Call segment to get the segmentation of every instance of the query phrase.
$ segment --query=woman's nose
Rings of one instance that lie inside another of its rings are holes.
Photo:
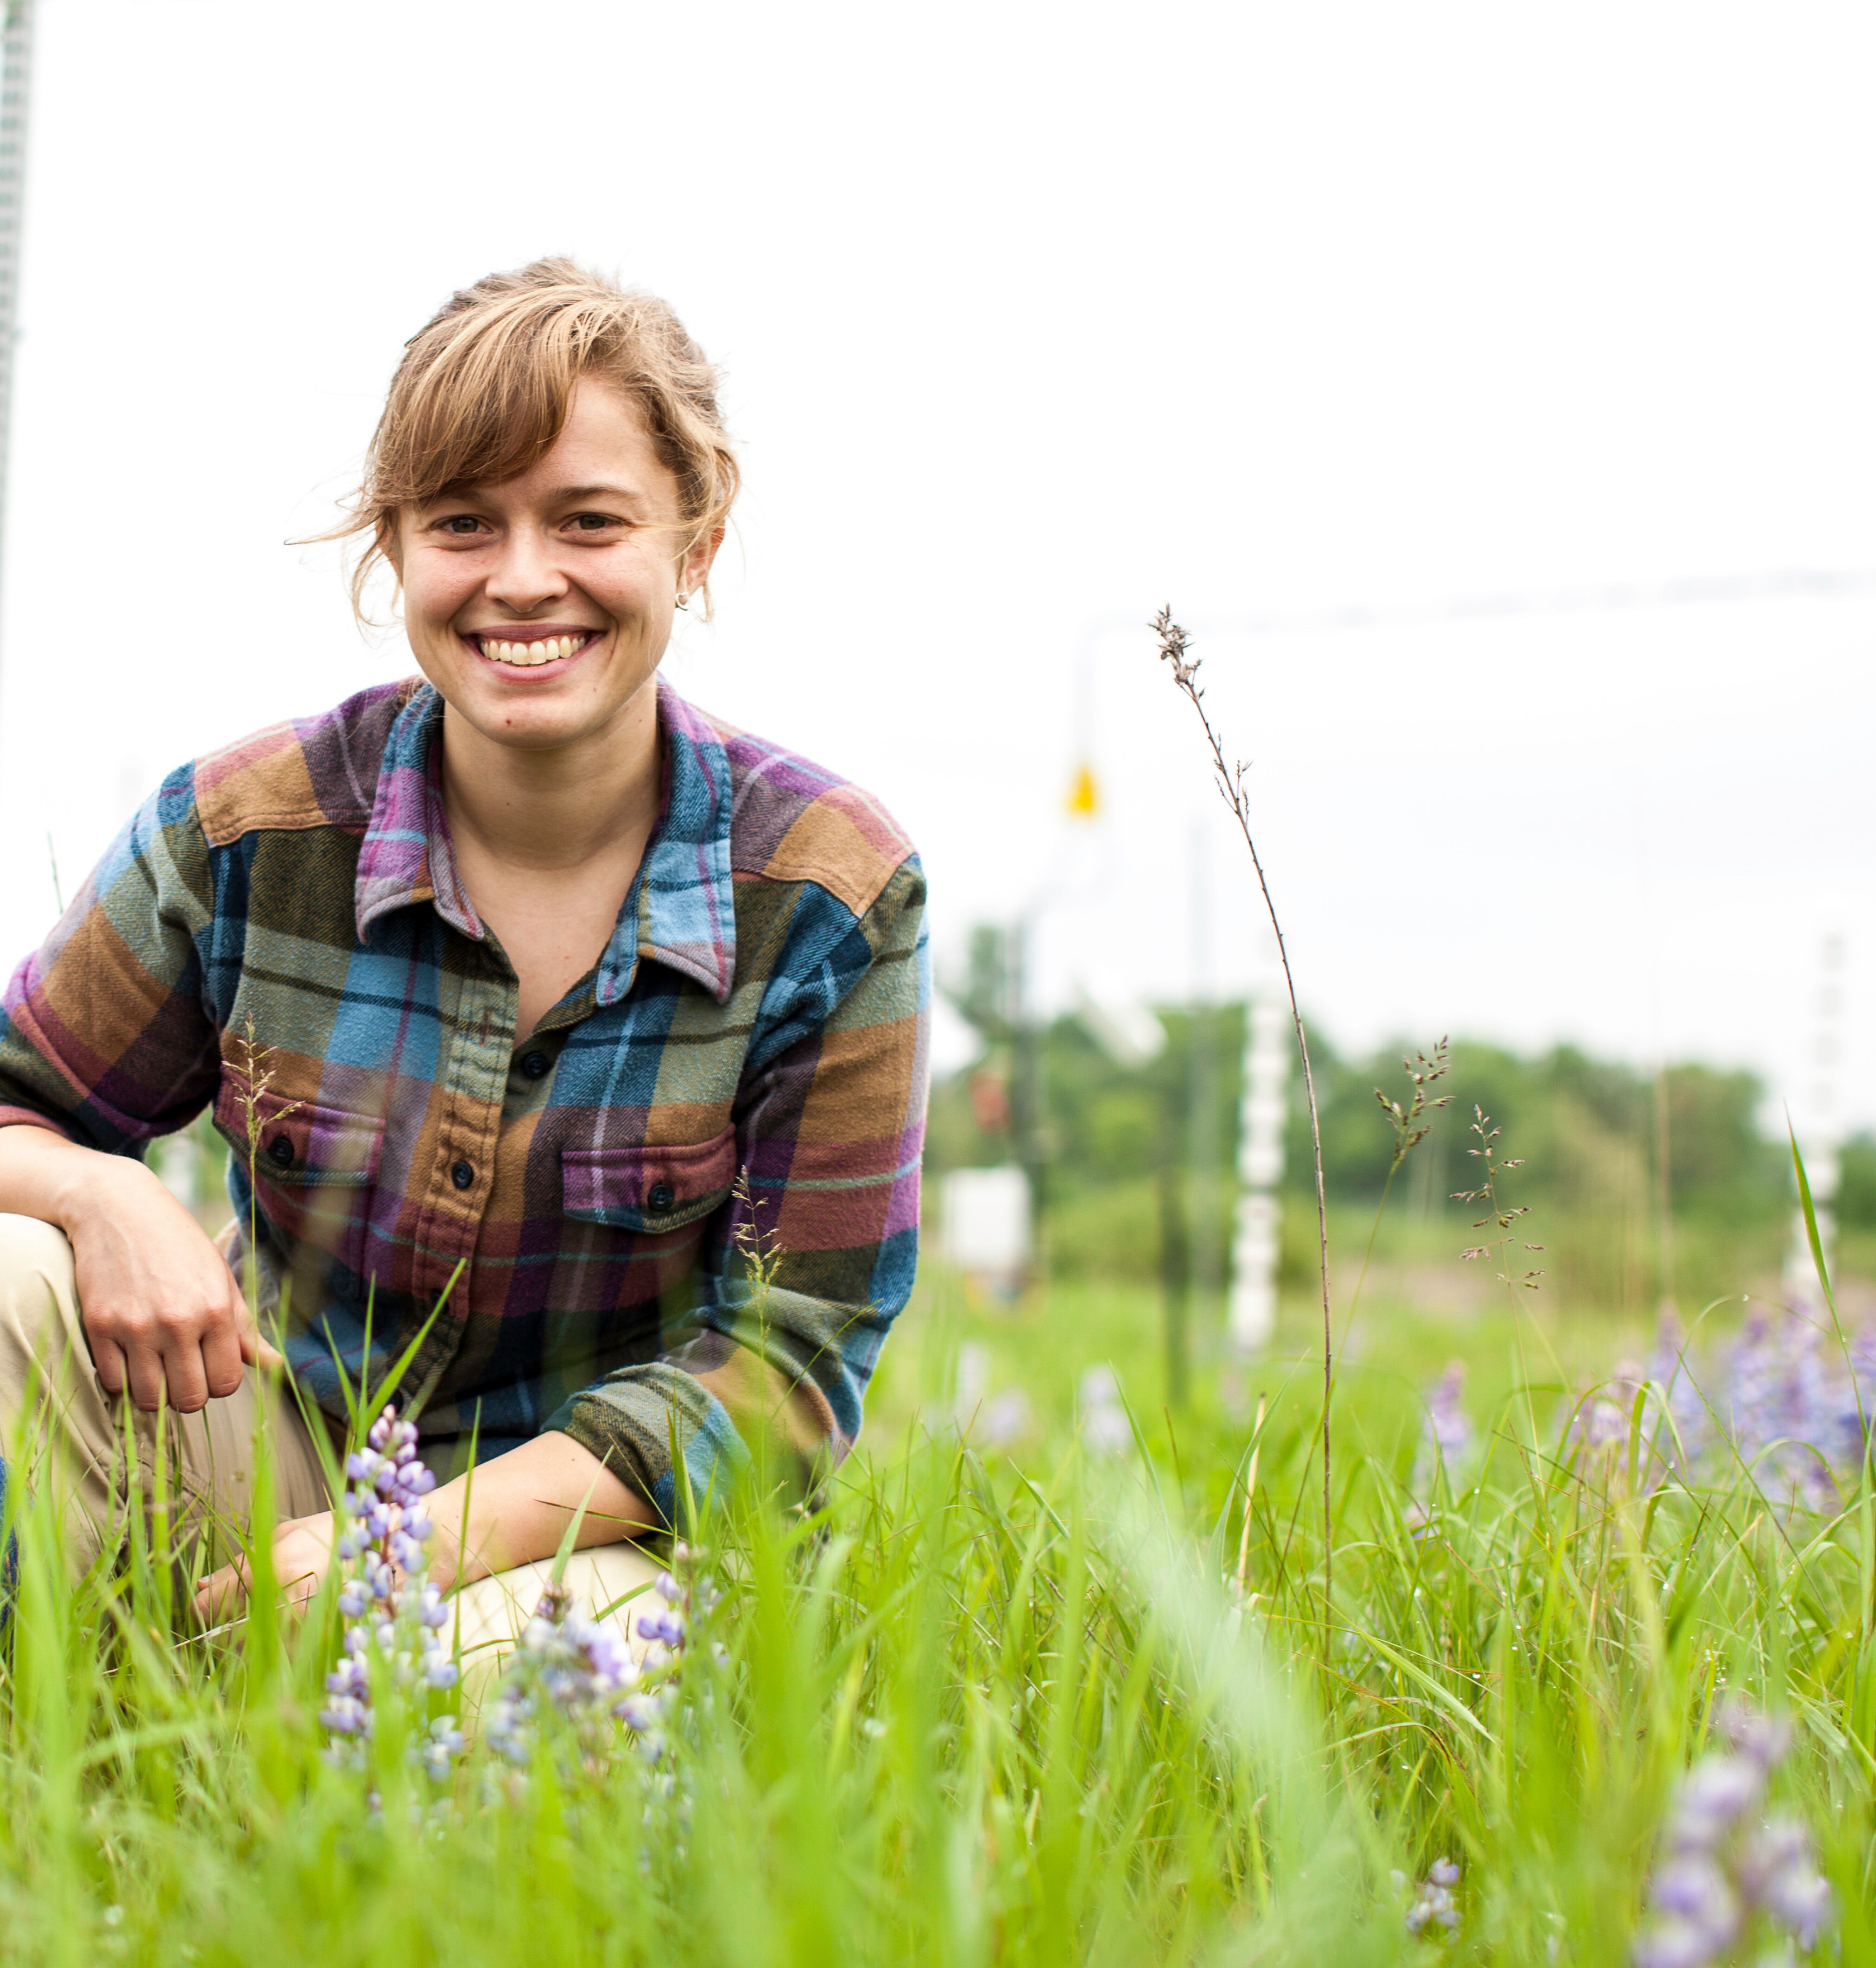
[[[556,565],[546,544],[532,527],[518,527],[509,532],[496,565],[486,583],[488,596],[517,613],[525,614],[565,591],[568,582]]]

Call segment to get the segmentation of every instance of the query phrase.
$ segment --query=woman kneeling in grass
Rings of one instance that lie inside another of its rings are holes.
[[[0,1053],[0,1409],[30,1487],[57,1484],[74,1568],[115,1562],[162,1458],[201,1571],[209,1526],[245,1527],[259,1432],[269,1435],[277,1509],[274,1573],[294,1598],[317,1588],[334,1542],[330,1478],[354,1389],[411,1355],[394,1393],[437,1477],[432,1579],[481,1594],[481,1630],[531,1611],[545,1566],[577,1519],[576,1594],[606,1605],[650,1573],[624,1540],[676,1518],[679,1457],[693,1494],[721,1494],[746,1465],[824,1465],[853,1441],[868,1375],[914,1270],[928,988],[920,866],[893,823],[856,788],[696,710],[657,676],[673,620],[705,587],[738,479],[704,357],[665,306],[549,260],[458,293],[411,343],[391,386],[350,526],[394,570],[421,674],[203,756],[166,779],[6,992]],[[234,1225],[213,1243],[140,1159],[146,1144],[210,1106],[230,1149]],[[202,1617],[237,1610],[246,1573],[236,1562],[201,1581]],[[253,1258],[260,1329],[239,1280]]]

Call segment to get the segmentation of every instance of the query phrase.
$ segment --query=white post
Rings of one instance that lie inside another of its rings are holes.
[[[4,40],[4,74],[0,78],[0,539],[4,537],[12,387],[17,335],[17,308],[28,120],[34,0],[7,0]]]
[[[1796,1127],[1827,1270],[1833,1267],[1835,1235],[1834,1201],[1839,1181],[1839,1151],[1845,1134],[1836,1099],[1842,1050],[1842,973],[1845,955],[1844,939],[1833,932],[1823,940],[1813,1037],[1813,1078],[1803,1115]],[[1816,1315],[1824,1309],[1801,1202],[1793,1208],[1790,1241],[1782,1281],[1788,1304]]]
[[[1249,1006],[1240,1118],[1238,1173],[1243,1186],[1236,1206],[1228,1325],[1232,1350],[1241,1357],[1252,1355],[1268,1342],[1275,1331],[1281,1207],[1278,1187],[1283,1167],[1288,1034],[1284,1008],[1274,994],[1257,998]]]

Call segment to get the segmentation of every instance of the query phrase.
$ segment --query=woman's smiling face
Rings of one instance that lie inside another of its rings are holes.
[[[397,555],[409,640],[421,671],[456,714],[494,742],[543,751],[604,736],[643,699],[666,649],[676,597],[700,586],[716,549],[714,538],[679,554],[685,530],[676,478],[659,458],[637,403],[614,388],[589,378],[575,386],[563,429],[547,452],[523,474],[497,484],[476,484],[400,513]]]

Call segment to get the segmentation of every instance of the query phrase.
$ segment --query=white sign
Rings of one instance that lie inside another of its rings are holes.
[[[1022,1170],[1013,1166],[954,1170],[944,1177],[941,1186],[941,1245],[944,1256],[964,1270],[1006,1276],[1021,1271],[1031,1254],[1029,1186]]]

